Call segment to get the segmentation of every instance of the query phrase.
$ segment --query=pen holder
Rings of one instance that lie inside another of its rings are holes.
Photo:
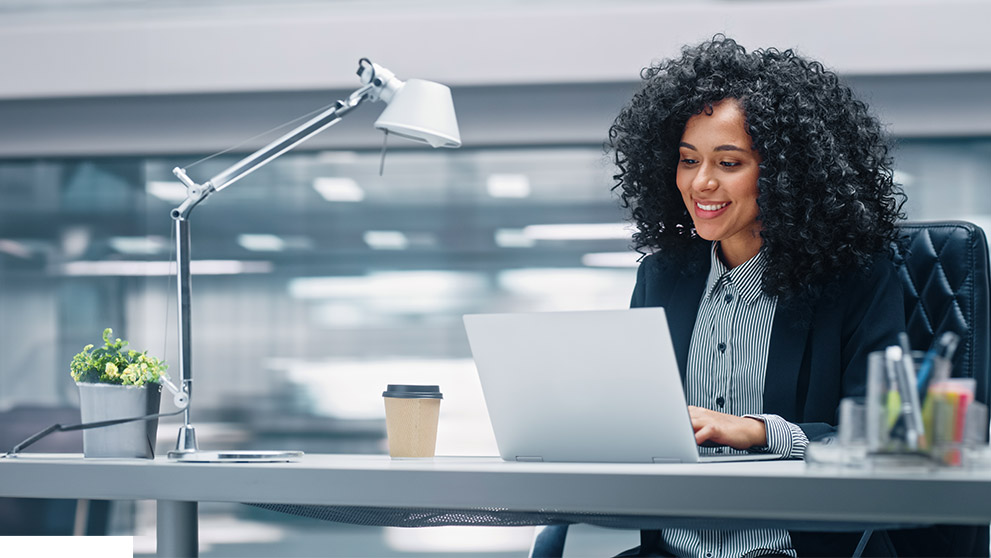
[[[975,380],[971,378],[950,378],[950,364],[945,358],[931,358],[927,361],[924,352],[912,352],[910,361],[903,364],[884,351],[869,353],[868,360],[867,394],[864,404],[864,428],[868,456],[924,455],[940,465],[959,466],[964,464],[967,448],[977,448],[986,444],[987,424],[987,408],[974,400]],[[844,431],[843,420],[846,415],[841,404],[840,431]]]
[[[953,353],[954,335],[943,333],[937,351],[905,353],[900,345],[868,354],[866,398],[843,398],[838,411],[838,436],[808,445],[805,461],[810,465],[881,468],[919,468],[926,470],[941,466],[991,467],[991,448],[988,444],[988,407],[974,400],[976,381],[972,378],[951,378],[949,356]]]

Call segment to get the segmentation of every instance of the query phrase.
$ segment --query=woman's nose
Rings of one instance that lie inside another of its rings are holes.
[[[709,170],[703,167],[701,168],[693,181],[693,188],[698,191],[707,191],[715,189],[718,187],[718,181]]]

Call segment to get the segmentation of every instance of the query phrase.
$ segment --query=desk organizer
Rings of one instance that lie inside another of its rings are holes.
[[[944,332],[928,353],[914,352],[909,349],[907,335],[900,335],[900,344],[868,354],[866,397],[845,397],[839,404],[837,436],[808,445],[805,461],[810,465],[836,466],[854,468],[930,469],[936,467],[985,467],[991,464],[991,450],[986,442],[988,433],[988,408],[975,399],[976,383],[975,378],[956,378],[951,375],[951,358],[959,339],[955,333]]]
[[[810,443],[806,451],[805,462],[809,467],[838,468],[856,470],[914,470],[927,471],[946,468],[981,469],[991,467],[991,446],[984,444],[966,444],[936,452],[870,452],[865,444],[849,445],[841,443],[833,437],[825,441]]]

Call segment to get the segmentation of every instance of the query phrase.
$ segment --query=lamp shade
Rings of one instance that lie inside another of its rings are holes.
[[[461,145],[460,135],[450,90],[447,86],[434,82],[417,79],[408,79],[401,88],[397,90],[389,101],[388,105],[374,124],[376,128],[436,147],[457,147]]]

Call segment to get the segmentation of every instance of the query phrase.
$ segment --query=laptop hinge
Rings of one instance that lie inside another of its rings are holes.
[[[516,460],[522,462],[543,462],[543,458],[538,456],[516,456]]]
[[[652,459],[653,463],[681,463],[682,460],[675,458],[669,458],[653,457]]]

